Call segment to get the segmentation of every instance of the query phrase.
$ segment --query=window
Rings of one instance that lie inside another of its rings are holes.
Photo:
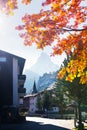
[[[19,101],[20,105],[24,104],[23,103],[23,98],[20,98]]]
[[[0,62],[6,62],[6,57],[0,57]]]

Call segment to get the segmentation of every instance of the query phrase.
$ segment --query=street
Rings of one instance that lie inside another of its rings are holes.
[[[26,117],[26,122],[19,124],[4,124],[0,125],[0,130],[70,130],[74,127],[73,124],[73,120],[64,120],[52,119],[44,118],[30,117]]]

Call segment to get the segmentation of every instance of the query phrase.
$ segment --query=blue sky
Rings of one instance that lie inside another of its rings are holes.
[[[34,13],[38,13],[40,9],[41,5],[41,0],[40,1],[38,4],[38,0],[33,1],[35,2],[32,1],[31,5],[27,6],[27,7],[23,5],[22,6],[20,2],[19,5],[19,9],[18,9],[14,12],[14,16],[6,16],[0,12],[0,49],[6,51],[10,52],[11,53],[22,57],[26,59],[25,69],[29,69],[37,60],[37,59],[40,55],[42,51],[42,50],[38,50],[37,50],[35,46],[30,47],[28,46],[24,46],[23,41],[24,40],[20,38],[18,34],[19,33],[16,29],[15,31],[15,26],[20,25],[21,23],[21,17],[24,16],[25,13],[30,13],[30,14]],[[55,64],[60,65],[62,62],[64,58],[59,56],[55,56],[57,57],[51,57],[51,59]],[[51,50],[48,46],[45,50],[43,50],[45,52],[49,55],[51,54]]]

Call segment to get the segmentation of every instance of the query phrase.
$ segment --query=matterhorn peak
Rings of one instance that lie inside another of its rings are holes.
[[[58,70],[58,66],[54,64],[51,60],[50,56],[43,52],[42,52],[38,59],[37,58],[37,62],[29,69],[32,71],[40,75],[41,77],[44,73],[48,73]]]

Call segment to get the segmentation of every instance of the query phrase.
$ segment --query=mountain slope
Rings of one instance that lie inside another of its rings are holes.
[[[48,55],[44,53],[41,53],[41,54],[37,61],[30,69],[25,71],[26,77],[26,81],[24,86],[25,86],[27,93],[31,93],[33,87],[34,79],[36,82],[37,87],[38,87],[37,83],[40,76],[43,76],[43,74],[57,71],[59,67],[53,63]],[[48,85],[47,83],[46,87]],[[49,74],[48,75],[49,77]],[[42,87],[41,88],[42,90]]]
[[[26,75],[26,80],[24,86],[26,89],[26,93],[31,93],[33,88],[34,81],[35,79],[36,84],[37,84],[39,77],[40,76],[36,73],[29,70],[25,70],[25,72],[24,72]]]
[[[56,71],[57,72],[49,73],[50,74],[45,73],[44,75],[39,78],[37,87],[39,88],[37,88],[39,92],[40,91],[41,91],[47,88],[56,81],[56,76],[58,72]]]

